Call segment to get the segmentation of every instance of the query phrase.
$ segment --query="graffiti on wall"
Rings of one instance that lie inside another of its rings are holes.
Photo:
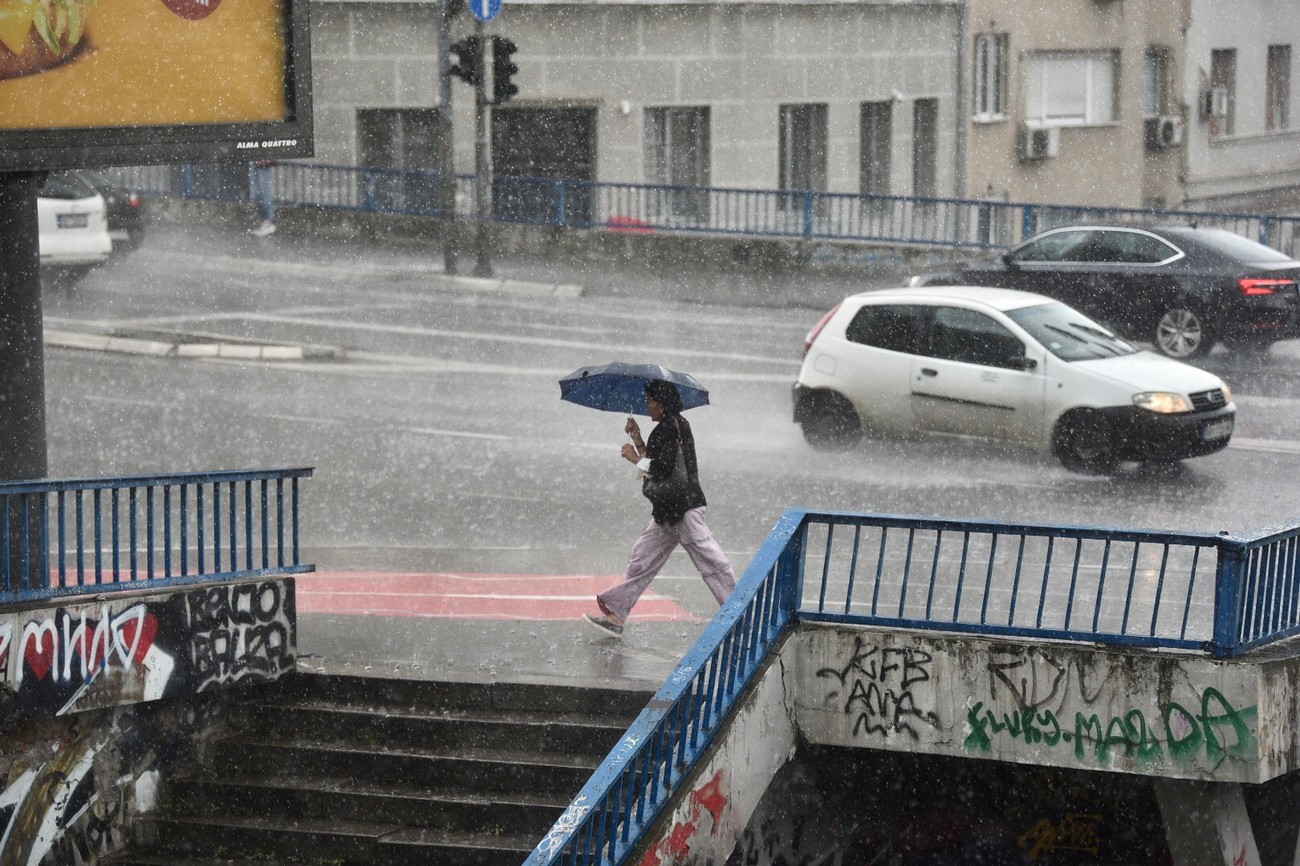
[[[825,701],[842,701],[843,713],[854,718],[853,735],[890,734],[906,733],[916,740],[919,725],[938,727],[939,721],[933,709],[921,706],[929,691],[919,697],[915,687],[930,682],[932,655],[917,647],[884,647],[868,643],[860,636],[855,636],[853,650],[846,664],[838,668],[823,668],[816,673],[818,677],[831,679],[838,686],[826,695]]]
[[[147,599],[115,599],[12,614],[0,620],[0,726],[28,719],[59,716],[241,684],[272,681],[295,664],[296,621],[290,590],[280,581],[269,580],[257,583],[230,584],[177,591]]]
[[[686,803],[687,817],[675,822],[666,834],[659,839],[647,852],[640,862],[640,866],[695,866],[699,862],[692,853],[699,848],[702,840],[721,835],[724,831],[722,819],[724,811],[729,804],[730,797],[725,770],[719,769],[706,783],[692,791]]]
[[[154,704],[150,710],[128,707],[48,721],[35,722],[5,731],[0,797],[0,863],[30,866],[40,863],[91,864],[124,844],[123,816],[137,809],[141,797],[149,798],[159,766],[185,753],[195,732],[212,723],[214,708],[189,705],[181,709]]]
[[[1208,687],[1192,694],[1190,702],[1166,701],[1154,707],[1095,712],[1097,704],[1108,704],[1120,687],[1110,682],[1114,672],[1107,666],[1090,663],[1080,655],[1062,656],[1042,648],[989,650],[988,704],[972,697],[967,703],[965,749],[989,753],[996,738],[1004,738],[1040,747],[1072,750],[1075,760],[1105,764],[1117,758],[1149,763],[1167,760],[1188,761],[1204,756],[1211,763],[1230,758],[1254,759],[1258,747],[1254,730],[1257,707],[1236,707],[1216,688]]]
[[[190,649],[196,691],[243,682],[259,682],[273,679],[292,662],[294,620],[279,582],[269,581],[258,584],[222,585],[186,592],[187,622],[191,634]]]
[[[1204,755],[1211,763],[1227,758],[1254,759],[1258,744],[1253,729],[1256,707],[1236,708],[1215,687],[1202,690],[1192,709],[1170,700],[1158,708],[1150,721],[1140,708],[1121,713],[1104,715],[1077,709],[1072,718],[1049,709],[1038,713],[1031,707],[998,713],[976,700],[967,713],[968,732],[964,744],[969,751],[991,752],[993,737],[1004,737],[1033,745],[1072,749],[1076,760],[1094,760],[1102,765],[1117,757],[1157,763],[1167,756],[1185,761]]]

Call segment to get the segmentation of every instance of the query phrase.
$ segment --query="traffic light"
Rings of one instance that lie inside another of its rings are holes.
[[[474,36],[469,36],[458,41],[450,46],[450,52],[455,57],[455,61],[449,68],[449,73],[460,78],[469,84],[476,85],[482,80],[482,56],[480,39]]]
[[[519,71],[517,66],[512,62],[511,57],[518,50],[516,44],[508,38],[500,36],[493,36],[493,100],[495,104],[503,104],[519,92],[519,87],[512,82],[512,76]]]

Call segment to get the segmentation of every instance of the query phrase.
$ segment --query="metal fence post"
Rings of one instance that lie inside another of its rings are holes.
[[[1019,240],[1023,240],[1035,234],[1036,220],[1033,205],[1026,205],[1022,207],[1021,236]]]
[[[182,198],[188,198],[192,195],[193,177],[192,164],[186,163],[181,166],[182,186]]]
[[[1222,658],[1233,656],[1242,641],[1239,626],[1244,598],[1243,580],[1245,575],[1248,550],[1246,543],[1222,533],[1218,551],[1218,566],[1216,575],[1214,621],[1210,650],[1215,657]]]
[[[1270,240],[1272,219],[1265,217],[1260,220],[1259,242],[1268,247]]]
[[[557,226],[562,227],[566,226],[566,192],[564,180],[556,180],[556,210],[555,217]]]
[[[807,239],[811,239],[813,235],[814,223],[814,208],[813,199],[814,197],[812,192],[805,192],[803,196],[803,236]]]

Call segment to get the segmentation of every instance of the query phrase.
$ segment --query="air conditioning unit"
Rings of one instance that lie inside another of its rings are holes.
[[[1183,143],[1184,127],[1182,119],[1176,116],[1160,116],[1146,119],[1145,124],[1145,136],[1146,146],[1150,149],[1165,149],[1179,146]]]
[[[1060,127],[1026,126],[1022,128],[1020,155],[1022,160],[1031,161],[1041,160],[1058,156],[1060,147]]]
[[[1229,109],[1230,91],[1225,87],[1216,87],[1201,92],[1200,113],[1203,118],[1220,117],[1226,117]]]

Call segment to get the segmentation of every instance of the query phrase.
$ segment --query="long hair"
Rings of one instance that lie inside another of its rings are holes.
[[[661,404],[664,410],[665,416],[671,416],[680,415],[683,410],[683,404],[678,390],[674,384],[663,380],[654,379],[648,382],[645,389],[648,396]]]

